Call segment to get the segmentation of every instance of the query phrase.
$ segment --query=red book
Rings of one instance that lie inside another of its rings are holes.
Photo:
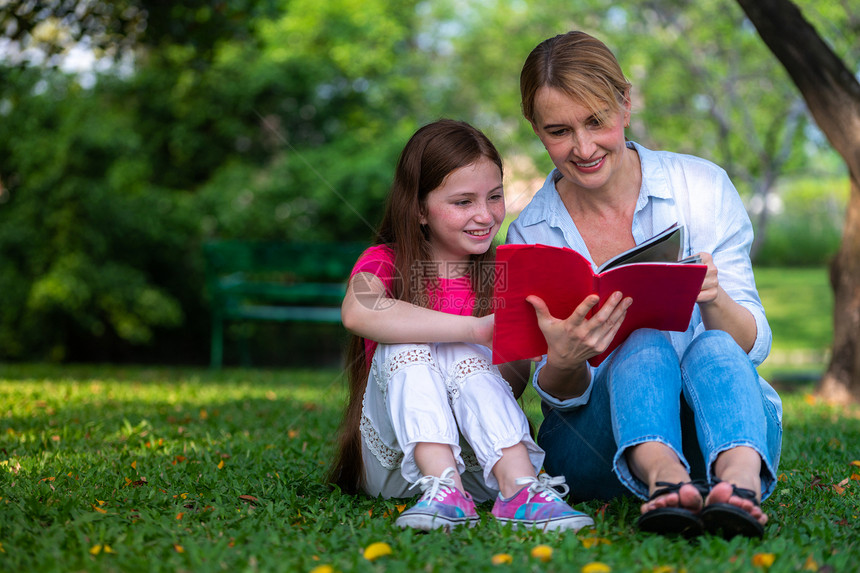
[[[525,300],[528,295],[536,295],[545,301],[553,317],[566,319],[589,294],[599,294],[600,302],[591,312],[596,312],[613,292],[618,291],[633,301],[619,330],[605,352],[588,360],[592,366],[597,366],[637,328],[651,328],[660,330],[683,331],[687,329],[707,268],[696,257],[674,262],[628,262],[641,259],[668,235],[671,248],[682,243],[683,229],[674,227],[607,262],[595,273],[587,259],[572,249],[538,245],[504,245],[497,248],[494,301],[495,323],[493,339],[493,363],[498,364],[515,360],[532,358],[547,353],[547,344],[538,326],[535,309]]]

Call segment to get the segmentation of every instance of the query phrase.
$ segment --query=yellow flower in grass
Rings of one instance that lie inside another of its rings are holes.
[[[320,565],[311,570],[310,573],[334,573],[334,570],[332,566],[326,564],[324,565]]]
[[[491,561],[493,565],[503,565],[512,563],[513,559],[511,555],[506,553],[500,553],[502,554],[497,554],[492,557]]]
[[[754,566],[761,567],[766,569],[771,567],[775,560],[775,555],[771,553],[758,553],[753,555],[752,562]]]
[[[366,560],[373,561],[384,556],[390,555],[392,551],[391,547],[386,543],[382,542],[376,542],[371,544],[364,550],[363,555]]]
[[[581,568],[581,573],[610,573],[612,569],[607,564],[600,562],[592,562],[585,565]]]
[[[552,558],[552,548],[547,545],[538,545],[531,550],[531,556],[538,559],[543,562],[549,562]]]
[[[606,538],[600,537],[586,537],[581,539],[581,542],[586,549],[602,544],[611,545],[611,541]]]

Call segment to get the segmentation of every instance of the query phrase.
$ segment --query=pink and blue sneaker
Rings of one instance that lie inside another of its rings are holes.
[[[400,514],[395,523],[402,528],[413,528],[427,531],[440,528],[447,530],[463,525],[472,527],[478,523],[479,518],[476,512],[475,505],[470,495],[457,489],[453,480],[449,477],[455,472],[455,468],[446,468],[441,477],[431,476],[424,476],[409,488],[419,486],[424,493],[414,506]]]
[[[525,486],[511,498],[506,500],[499,495],[491,512],[500,522],[512,524],[514,528],[520,527],[540,529],[546,531],[559,530],[557,531],[571,530],[575,532],[584,527],[594,525],[593,519],[585,514],[575,510],[562,500],[561,496],[565,495],[570,491],[563,476],[551,477],[543,473],[538,477],[525,477],[516,479],[516,484]]]

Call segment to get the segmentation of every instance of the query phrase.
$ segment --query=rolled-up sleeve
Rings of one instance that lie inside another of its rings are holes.
[[[588,365],[590,376],[589,384],[583,394],[577,397],[563,400],[555,397],[549,394],[541,388],[538,382],[539,371],[546,365],[546,355],[536,367],[532,380],[532,385],[544,403],[556,410],[564,411],[571,410],[584,405],[588,402],[591,392],[595,373],[594,368]]]

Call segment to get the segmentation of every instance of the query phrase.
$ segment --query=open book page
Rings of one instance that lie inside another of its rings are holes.
[[[597,273],[625,264],[643,262],[679,262],[683,254],[683,249],[685,242],[685,227],[676,223],[670,227],[638,245],[604,262],[598,269]]]

